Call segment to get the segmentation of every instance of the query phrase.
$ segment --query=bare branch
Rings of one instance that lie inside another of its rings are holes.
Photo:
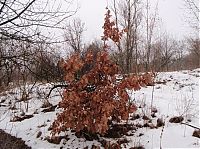
[[[18,18],[30,7],[36,0],[32,0],[23,10],[14,17],[10,19],[8,19],[8,20],[1,23],[0,22],[0,26],[1,26],[10,22],[12,22],[12,21],[17,19]]]

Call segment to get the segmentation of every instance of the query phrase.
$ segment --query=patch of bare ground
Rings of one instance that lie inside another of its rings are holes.
[[[30,149],[32,148],[28,146],[24,143],[26,142],[24,141],[20,138],[15,138],[17,137],[11,136],[11,135],[7,133],[2,130],[0,130],[0,149]]]

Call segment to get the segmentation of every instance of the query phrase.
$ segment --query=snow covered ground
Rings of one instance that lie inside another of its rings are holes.
[[[177,72],[166,72],[158,73],[156,80],[157,84],[154,86],[148,86],[147,88],[143,88],[139,91],[129,91],[131,98],[139,108],[135,114],[144,115],[152,119],[151,125],[156,125],[158,117],[165,122],[164,126],[152,129],[146,127],[138,128],[133,134],[133,136],[124,136],[129,142],[120,146],[123,148],[128,148],[136,146],[142,146],[147,149],[160,148],[161,145],[164,148],[200,148],[200,139],[192,136],[194,128],[178,123],[170,123],[169,119],[175,116],[183,116],[184,118],[183,122],[188,123],[195,126],[200,127],[199,120],[199,97],[200,69],[193,70],[188,70]],[[26,144],[30,146],[34,149],[51,148],[83,148],[87,146],[90,148],[93,144],[101,146],[101,144],[97,141],[87,141],[83,138],[78,138],[71,132],[67,132],[60,135],[68,135],[69,140],[63,139],[61,140],[60,144],[53,144],[48,142],[46,138],[51,135],[48,129],[56,117],[56,114],[62,110],[57,108],[51,112],[42,112],[42,110],[46,108],[41,108],[46,102],[46,96],[52,86],[51,84],[36,84],[30,93],[28,102],[16,102],[21,98],[22,94],[19,88],[15,88],[0,94],[0,129],[1,129],[14,136],[19,137],[26,141]],[[60,93],[62,93],[61,89],[53,91],[51,95],[48,99],[52,105],[58,104],[61,99]],[[34,117],[17,122],[10,122],[15,117],[21,115],[32,115]],[[139,124],[143,125],[148,121],[141,118],[127,121],[135,125]],[[151,117],[151,107],[157,110],[155,117]],[[28,112],[26,112],[27,106],[28,104]],[[32,87],[29,84],[27,88]]]
[[[199,95],[200,69],[197,70],[176,72],[159,73],[156,80],[165,81],[167,82],[166,85],[162,84],[158,84],[153,87],[144,88],[134,93],[132,97],[136,99],[136,103],[146,104],[145,108],[138,111],[145,113],[145,111],[148,116],[152,100],[152,93],[153,95],[153,107],[158,109],[157,117],[162,118],[165,122],[164,128],[155,129],[142,128],[137,131],[136,134],[143,133],[144,135],[140,137],[134,137],[130,138],[133,140],[137,140],[147,148],[160,148],[160,140],[163,148],[200,148],[200,139],[196,138],[192,136],[194,129],[185,125],[170,123],[169,119],[174,116],[178,116],[182,115],[184,118],[184,122],[188,122],[193,125],[199,127]],[[161,139],[160,138],[162,129],[163,129],[163,134]]]

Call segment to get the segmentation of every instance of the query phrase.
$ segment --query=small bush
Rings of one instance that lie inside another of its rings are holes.
[[[148,73],[141,76],[130,76],[121,80],[120,82],[116,80],[116,76],[119,72],[118,66],[112,62],[109,58],[108,52],[102,51],[94,55],[90,51],[86,54],[84,59],[78,54],[71,56],[71,58],[66,61],[63,60],[61,64],[66,74],[65,79],[69,84],[68,88],[66,88],[63,94],[65,96],[59,104],[60,107],[64,109],[64,111],[58,115],[56,120],[54,121],[52,133],[54,135],[69,128],[78,132],[86,129],[88,132],[95,133],[105,134],[109,127],[108,122],[109,120],[114,121],[127,120],[129,116],[129,113],[136,111],[136,106],[132,103],[129,102],[129,97],[126,90],[129,89],[139,90],[141,86],[144,86],[150,82],[151,82],[151,77]]]
[[[119,122],[122,120],[126,120],[129,118],[129,114],[137,110],[136,106],[130,102],[129,97],[127,90],[139,90],[143,86],[148,85],[151,81],[151,74],[145,74],[141,76],[136,76],[132,75],[119,81],[116,77],[119,73],[119,67],[109,59],[108,53],[106,50],[109,46],[105,43],[110,39],[115,43],[119,43],[123,33],[126,32],[126,29],[120,31],[115,25],[114,21],[109,20],[111,16],[108,8],[105,16],[104,31],[104,36],[101,37],[104,43],[104,50],[94,54],[93,52],[89,51],[82,57],[77,53],[73,55],[66,61],[62,60],[61,65],[64,70],[65,74],[65,80],[69,85],[63,93],[64,97],[59,104],[60,107],[64,109],[64,111],[58,115],[52,126],[52,134],[54,135],[69,128],[77,132],[84,131],[90,133],[98,133],[104,135],[109,128],[109,124],[112,124],[113,121]]]

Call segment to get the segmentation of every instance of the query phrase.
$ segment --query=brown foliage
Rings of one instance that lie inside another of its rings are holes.
[[[121,41],[120,40],[122,36],[123,33],[128,31],[126,30],[128,29],[124,29],[120,31],[118,27],[116,25],[114,21],[111,21],[111,18],[112,14],[111,16],[110,11],[107,7],[106,10],[107,8],[107,14],[106,12],[105,17],[104,21],[105,21],[103,26],[104,32],[103,31],[104,36],[102,36],[102,40],[104,41],[108,41],[106,40],[110,39],[114,42],[116,43]]]
[[[129,103],[129,97],[125,89],[131,89],[138,90],[142,86],[144,86],[150,82],[151,78],[149,74],[146,74],[142,76],[131,76],[125,79],[118,83],[116,83],[116,75],[118,72],[118,67],[116,64],[112,63],[107,52],[103,51],[98,53],[97,54],[95,59],[94,56],[90,51],[86,55],[84,60],[77,54],[73,55],[69,60],[63,62],[62,66],[66,73],[65,80],[69,83],[69,87],[65,90],[63,94],[64,98],[59,104],[60,107],[64,109],[64,111],[58,115],[57,119],[53,122],[53,134],[59,133],[66,130],[66,129],[70,128],[78,132],[86,128],[89,132],[96,133],[104,134],[108,129],[108,121],[112,116],[112,120],[127,120],[130,112],[136,111],[136,107],[133,103]],[[84,70],[85,66],[89,66],[90,70]]]
[[[64,109],[64,111],[58,115],[56,119],[53,124],[52,134],[54,135],[69,128],[78,132],[85,130],[92,133],[99,133],[104,135],[109,128],[109,121],[115,121],[119,122],[122,120],[128,120],[129,114],[135,112],[137,108],[134,104],[129,102],[129,96],[126,89],[132,90],[130,89],[138,90],[151,82],[151,74],[145,74],[141,76],[136,76],[132,75],[118,82],[116,78],[116,74],[119,74],[119,69],[117,65],[110,60],[108,55],[106,42],[109,38],[116,43],[120,41],[123,32],[127,31],[125,30],[119,31],[114,22],[110,21],[110,11],[111,10],[107,9],[104,26],[104,36],[101,38],[104,42],[104,50],[94,54],[90,51],[87,52],[83,58],[77,53],[73,55],[66,61],[62,60],[61,65],[64,70],[65,74],[65,81],[69,84],[67,88],[63,94],[64,98],[59,104],[60,107]]]

